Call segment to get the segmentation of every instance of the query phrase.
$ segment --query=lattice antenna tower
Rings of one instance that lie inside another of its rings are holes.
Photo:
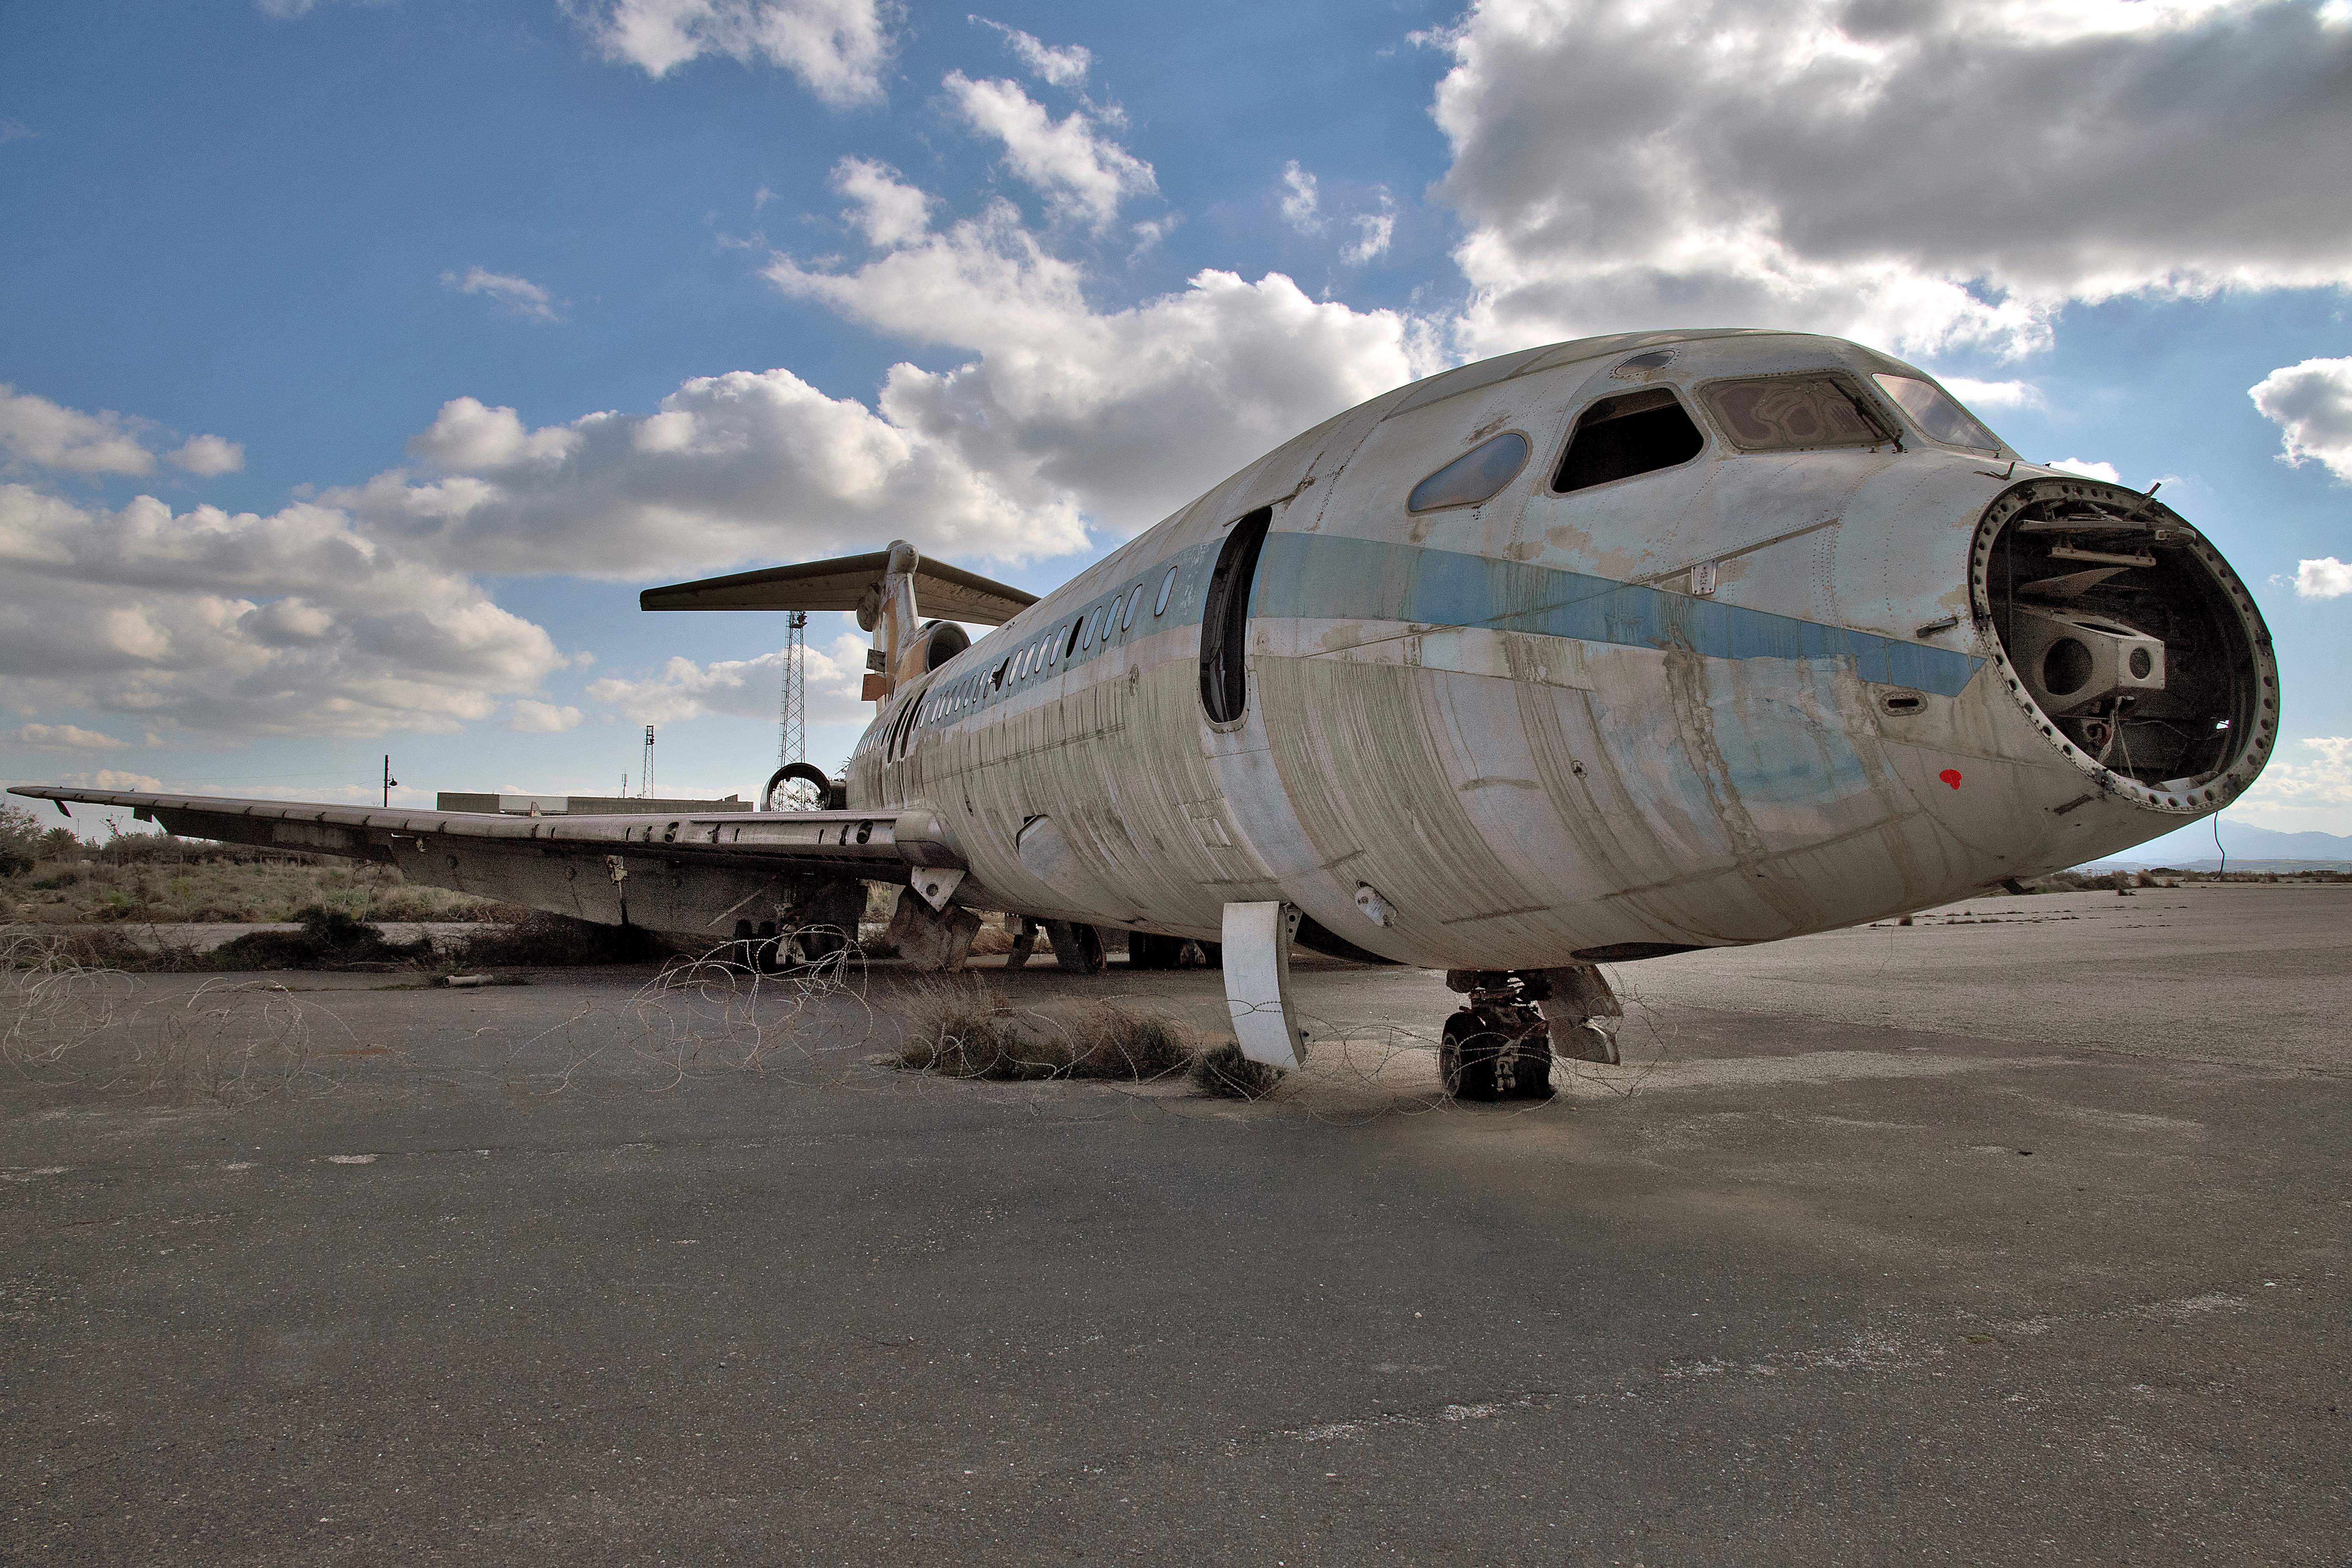
[[[655,741],[655,726],[649,723],[646,726],[640,779],[640,798],[653,798],[653,765]]]
[[[802,610],[790,613],[782,681],[779,764],[805,761],[805,737],[806,717],[804,657],[807,613]]]

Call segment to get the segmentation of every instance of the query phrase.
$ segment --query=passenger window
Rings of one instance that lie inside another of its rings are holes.
[[[1073,657],[1080,646],[1081,636],[1086,619],[1082,616],[1068,628],[1066,641],[1063,648],[1063,657]]]
[[[1081,619],[1078,647],[1083,649],[1090,647],[1093,643],[1095,617],[1090,615]]]
[[[1680,465],[1696,457],[1704,447],[1704,437],[1670,389],[1660,387],[1596,400],[1580,417],[1552,483],[1553,491],[1564,493]]]
[[[1123,630],[1131,626],[1142,589],[1139,584],[1129,590],[1119,616],[1119,626]]]
[[[1941,442],[1990,454],[2000,450],[2000,439],[1948,394],[1922,379],[1880,373],[1873,379],[1900,405],[1929,437]]]
[[[1486,501],[1507,486],[1524,467],[1531,447],[1525,435],[1508,431],[1477,446],[1423,479],[1412,491],[1407,501],[1408,510],[1416,512],[1477,504]]]
[[[1878,446],[1895,440],[1899,434],[1859,388],[1831,374],[1763,377],[1714,383],[1701,395],[1734,443],[1748,451]]]
[[[1271,521],[1271,507],[1253,510],[1234,524],[1220,552],[1204,601],[1200,659],[1202,702],[1210,721],[1222,723],[1239,720],[1246,710],[1246,636],[1248,611],[1255,574]]]
[[[1178,574],[1178,567],[1171,565],[1162,580],[1158,592],[1153,613],[1155,616],[1164,614]]]

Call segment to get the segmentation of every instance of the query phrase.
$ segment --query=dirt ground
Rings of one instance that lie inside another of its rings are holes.
[[[387,975],[89,976],[13,997],[0,1121],[1,1560],[770,1562],[2332,1563],[2352,1531],[2345,1401],[2352,1198],[2352,890],[2239,886],[1971,900],[1917,921],[1620,967],[1625,1064],[1566,1068],[1548,1105],[1458,1108],[1437,1095],[1432,1044],[1452,1000],[1435,974],[1301,962],[1311,1061],[1267,1102],[1203,1100],[1183,1086],[954,1082],[880,1066],[930,984],[879,964],[839,985],[662,983],[650,969],[536,973],[528,986],[447,992]],[[995,978],[1016,1008],[1050,1010],[1106,997],[1215,1031],[1223,1010],[1216,974],[1114,969],[1093,981],[1035,967]]]

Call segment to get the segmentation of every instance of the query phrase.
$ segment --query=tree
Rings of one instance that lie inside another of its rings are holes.
[[[13,876],[30,869],[39,855],[42,831],[30,810],[12,805],[0,805],[0,876]]]

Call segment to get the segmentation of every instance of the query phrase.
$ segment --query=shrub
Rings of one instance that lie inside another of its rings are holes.
[[[1193,1082],[1206,1095],[1249,1100],[1262,1099],[1272,1093],[1284,1076],[1281,1069],[1246,1058],[1237,1043],[1228,1042],[1202,1054],[1193,1063],[1192,1073]]]
[[[673,945],[642,928],[586,921],[545,911],[518,911],[512,922],[489,926],[456,942],[447,955],[450,961],[462,966],[563,966],[644,963],[671,956]]]
[[[1110,1005],[1095,1005],[1067,1019],[1016,1013],[1001,990],[984,982],[968,981],[935,983],[913,1012],[908,1037],[897,1058],[903,1068],[950,1077],[1016,1081],[1081,1079],[1147,1081],[1181,1071],[1193,1060],[1193,1050],[1178,1026],[1161,1018],[1134,1015]]]

